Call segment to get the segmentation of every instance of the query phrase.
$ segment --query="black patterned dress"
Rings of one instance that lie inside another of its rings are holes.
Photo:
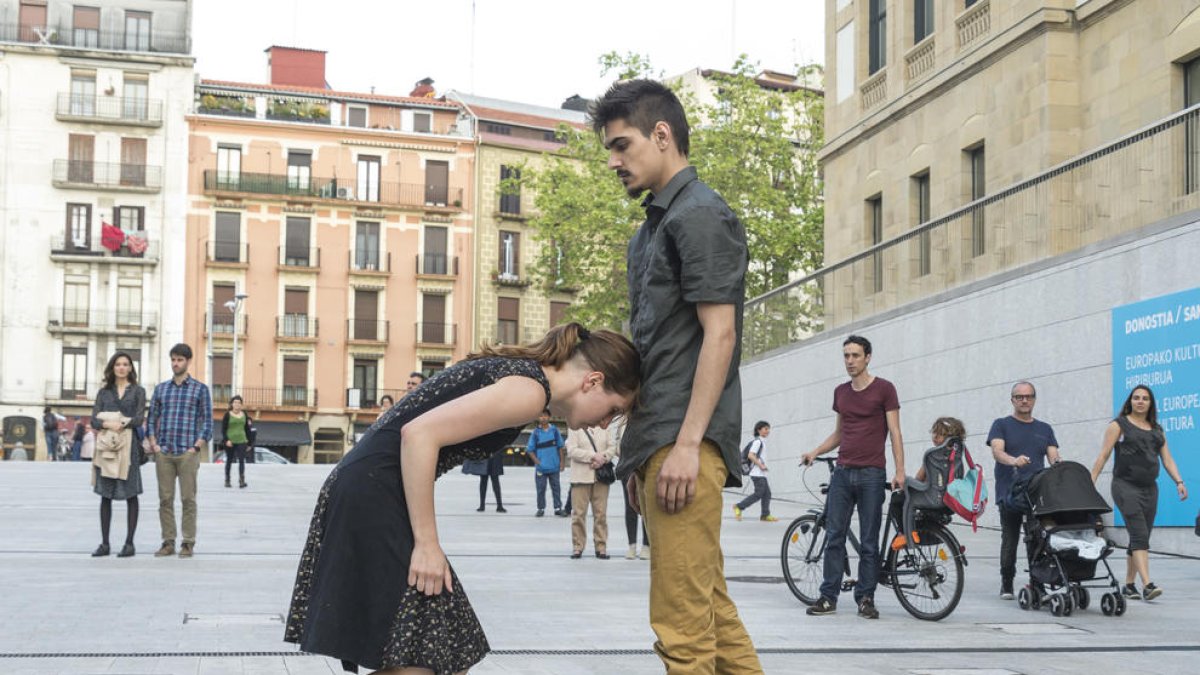
[[[299,567],[284,637],[305,651],[340,659],[347,670],[411,667],[429,668],[439,674],[463,671],[482,660],[491,647],[453,569],[453,592],[430,597],[408,586],[407,581],[414,540],[400,474],[400,433],[404,424],[431,409],[511,376],[529,377],[542,383],[549,403],[549,385],[540,365],[530,359],[484,358],[459,363],[434,376],[383,414],[330,474],[320,492]],[[511,427],[440,449],[435,474],[440,476],[468,459],[486,459],[515,440],[521,429]]]

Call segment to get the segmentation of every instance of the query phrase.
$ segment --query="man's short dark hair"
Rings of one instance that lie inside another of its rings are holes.
[[[193,357],[193,350],[187,343],[178,343],[173,346],[169,352],[169,356],[174,356],[178,355],[190,361]]]
[[[414,371],[410,373],[409,377],[418,377],[423,381],[427,378],[422,372],[418,371]]]
[[[610,121],[622,120],[636,128],[649,138],[656,123],[660,121],[666,122],[671,129],[677,149],[686,158],[689,153],[689,127],[684,109],[674,92],[662,83],[645,79],[636,79],[616,82],[604,95],[589,106],[593,129],[599,135]]]
[[[861,346],[865,356],[870,356],[872,353],[872,347],[870,341],[864,337],[856,335],[849,335],[843,343],[843,347],[850,344],[855,344]]]

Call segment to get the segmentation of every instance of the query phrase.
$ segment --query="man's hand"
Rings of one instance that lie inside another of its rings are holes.
[[[432,596],[441,594],[443,589],[453,592],[451,572],[444,554],[439,545],[417,543],[414,547],[409,566],[408,585],[415,587],[417,591]]]
[[[630,508],[636,513],[641,515],[641,509],[638,488],[638,483],[639,479],[636,475],[630,476],[626,483],[626,492]]]
[[[694,500],[699,469],[700,445],[685,445],[677,442],[669,452],[657,476],[656,493],[659,507],[669,514],[677,513]]]
[[[161,447],[156,441],[151,441],[150,446],[150,454],[161,453]]]
[[[893,490],[899,490],[903,488],[905,484],[906,477],[903,472],[897,472],[891,483]]]
[[[816,458],[818,454],[816,450],[801,455],[801,463],[805,466],[810,466],[814,463]]]
[[[1031,460],[1028,456],[1020,455],[1015,457],[1013,461],[1012,466],[1019,468],[1023,467],[1029,464]]]

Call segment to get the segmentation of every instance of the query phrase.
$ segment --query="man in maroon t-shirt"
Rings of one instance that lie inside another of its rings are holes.
[[[895,466],[894,489],[902,487],[905,479],[903,442],[900,427],[898,394],[891,382],[868,373],[872,350],[869,339],[851,334],[843,344],[844,365],[852,380],[835,388],[833,409],[837,414],[836,427],[832,434],[816,448],[802,457],[803,464],[810,465],[818,456],[840,447],[836,468],[830,482],[826,504],[826,542],[821,597],[806,613],[815,616],[835,613],[845,565],[845,541],[853,511],[857,508],[860,526],[860,562],[854,596],[860,617],[875,619],[879,616],[873,600],[880,566],[878,544],[886,479],[885,441],[890,436]]]

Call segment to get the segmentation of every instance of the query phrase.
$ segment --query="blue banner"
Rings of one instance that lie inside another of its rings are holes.
[[[1173,481],[1164,469],[1159,473],[1159,499],[1156,524],[1171,526],[1192,526],[1196,517],[1195,500],[1200,499],[1200,287],[1112,309],[1112,389],[1114,416],[1118,414],[1133,387],[1142,383],[1150,387],[1156,399],[1158,422],[1165,432],[1169,449],[1188,488],[1197,492],[1186,502],[1180,501]],[[1118,510],[1114,515],[1117,526],[1124,524]]]

